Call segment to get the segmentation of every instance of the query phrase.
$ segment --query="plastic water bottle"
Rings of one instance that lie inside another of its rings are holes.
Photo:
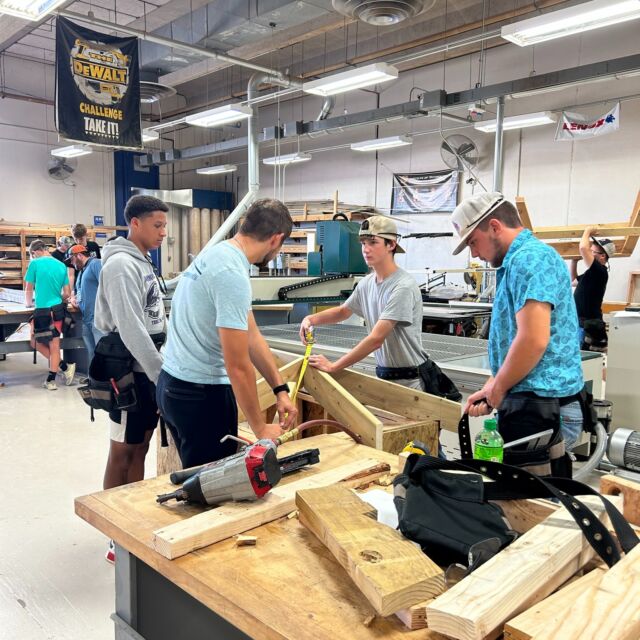
[[[504,440],[497,430],[497,420],[492,418],[484,420],[484,429],[476,435],[474,446],[474,459],[484,460],[502,463],[503,459],[503,454]]]

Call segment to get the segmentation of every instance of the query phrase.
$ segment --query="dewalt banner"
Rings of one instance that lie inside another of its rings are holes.
[[[56,95],[55,106],[56,128],[61,136],[70,140],[114,147],[141,148],[140,101],[138,55],[138,41],[136,37],[121,38],[99,33],[79,26],[67,19],[58,16],[56,30]]]

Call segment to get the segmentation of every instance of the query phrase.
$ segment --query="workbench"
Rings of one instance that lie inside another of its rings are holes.
[[[370,626],[363,624],[375,611],[325,546],[299,523],[298,519],[285,517],[252,530],[251,535],[257,536],[257,546],[237,547],[231,538],[169,561],[152,548],[153,531],[203,511],[201,507],[179,504],[160,506],[155,501],[156,495],[173,489],[166,475],[156,478],[78,498],[75,502],[76,513],[116,542],[116,602],[113,617],[117,640],[137,638],[147,640],[221,638],[240,638],[306,640],[367,640],[383,637],[387,640],[428,637],[426,630],[409,632],[395,616],[374,619]],[[320,447],[320,463],[283,479],[281,484],[299,480],[301,474],[315,474],[361,457],[389,463],[394,474],[397,468],[397,456],[356,444],[343,433],[313,437],[287,443],[280,448],[280,456],[312,447]]]

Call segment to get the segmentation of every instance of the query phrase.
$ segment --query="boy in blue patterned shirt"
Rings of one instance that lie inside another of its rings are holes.
[[[452,222],[461,240],[453,255],[468,247],[472,255],[488,262],[496,269],[496,289],[489,340],[489,353],[492,376],[481,390],[469,396],[464,410],[472,416],[486,415],[495,407],[499,411],[506,398],[518,397],[525,409],[519,421],[537,429],[535,416],[525,416],[527,404],[532,410],[537,398],[558,399],[565,445],[570,450],[582,430],[582,415],[577,397],[584,386],[578,340],[578,320],[568,271],[560,255],[522,226],[516,207],[499,193],[493,192],[472,197],[461,203],[452,214]],[[529,434],[521,433],[507,439]]]

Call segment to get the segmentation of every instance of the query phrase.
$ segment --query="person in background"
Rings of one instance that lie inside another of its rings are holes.
[[[465,199],[454,211],[450,220],[461,240],[453,253],[457,254],[468,247],[473,258],[479,257],[496,269],[496,290],[492,313],[489,340],[489,358],[492,375],[481,390],[469,396],[463,411],[471,416],[486,415],[497,409],[501,432],[506,442],[541,431],[549,414],[555,427],[557,418],[567,449],[571,449],[581,433],[583,422],[580,394],[584,386],[580,354],[577,341],[578,323],[569,276],[564,261],[554,249],[536,238],[529,229],[524,229],[515,206],[500,193],[492,191]]]
[[[581,348],[585,350],[602,350],[607,347],[608,339],[602,313],[602,304],[608,280],[609,267],[608,263],[615,253],[615,245],[611,240],[604,238],[596,239],[597,226],[587,226],[580,240],[579,250],[585,265],[586,269],[582,275],[577,275],[577,266],[579,259],[571,259],[571,279],[577,283],[574,296],[581,332]]]
[[[82,335],[87,352],[87,367],[91,363],[97,342],[105,335],[94,327],[94,311],[102,263],[99,258],[91,257],[87,248],[79,243],[69,248],[66,262],[75,268],[77,273],[76,284],[76,295],[71,297],[71,303],[79,308],[82,314],[82,320],[83,324]]]
[[[48,375],[42,386],[48,390],[57,390],[55,379],[58,372],[63,374],[66,385],[71,385],[75,374],[76,364],[68,364],[61,359],[60,338],[62,334],[65,312],[65,303],[71,297],[67,270],[62,263],[53,258],[42,240],[35,240],[28,246],[31,259],[25,275],[25,303],[28,308],[33,306],[35,289],[35,310],[31,325],[32,331],[31,346],[48,360]]]
[[[73,245],[73,239],[68,236],[61,236],[57,241],[56,249],[51,253],[52,257],[61,262],[66,264],[67,252],[69,248]],[[69,265],[67,269],[70,290],[72,293],[75,289],[75,269]]]
[[[125,208],[124,216],[129,229],[127,238],[118,237],[105,245],[102,252],[102,265],[95,307],[94,326],[106,335],[96,345],[96,358],[103,342],[116,346],[134,360],[133,367],[137,400],[135,411],[115,410],[110,412],[110,447],[102,488],[107,489],[144,479],[145,460],[151,437],[158,423],[158,412],[155,397],[155,387],[162,364],[162,357],[159,351],[166,337],[166,321],[161,284],[148,254],[161,246],[166,236],[168,206],[156,197],[138,195],[130,198]],[[106,556],[107,561],[113,562],[115,558],[114,547],[111,540]]]
[[[181,277],[172,300],[171,316],[164,362],[157,386],[157,401],[163,417],[169,426],[184,468],[227,457],[237,450],[234,440],[220,441],[225,434],[237,435],[239,405],[256,438],[274,438],[293,425],[297,413],[269,348],[257,325],[251,309],[250,264],[265,265],[278,253],[283,242],[291,234],[292,220],[287,208],[279,200],[265,199],[254,202],[249,208],[238,233],[233,238],[202,250]],[[280,420],[278,424],[265,424],[257,393],[254,366],[272,387]]]
[[[94,241],[88,239],[87,227],[81,223],[76,223],[71,228],[72,237],[77,244],[85,246],[90,258],[101,258],[101,252],[100,245]]]

